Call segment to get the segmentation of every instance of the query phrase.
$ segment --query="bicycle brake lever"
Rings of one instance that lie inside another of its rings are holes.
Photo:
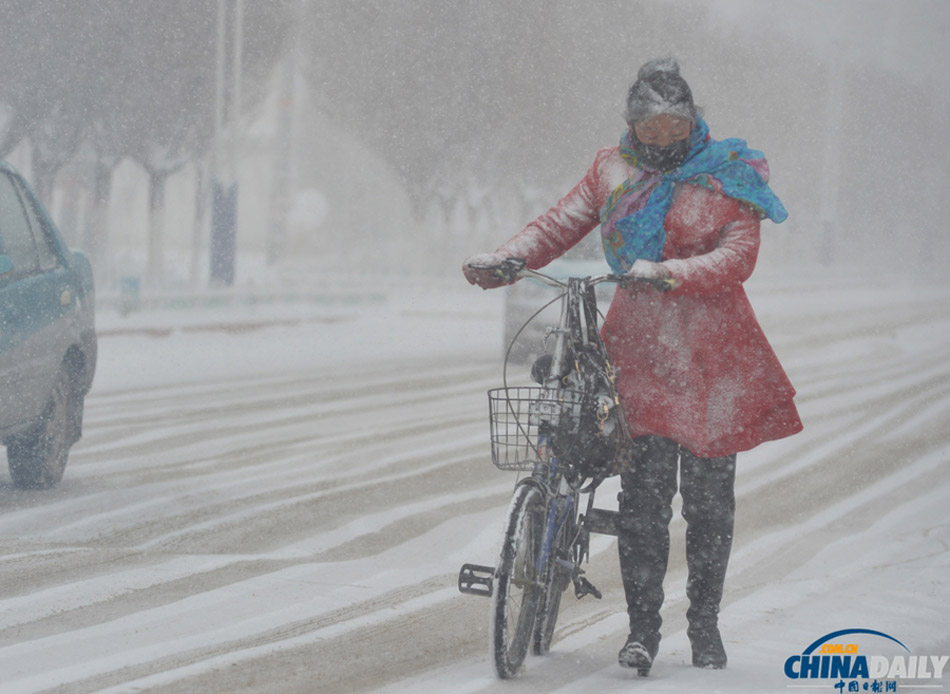
[[[518,278],[518,274],[526,267],[526,260],[523,258],[514,257],[503,260],[500,270],[505,280],[509,283],[513,282]]]

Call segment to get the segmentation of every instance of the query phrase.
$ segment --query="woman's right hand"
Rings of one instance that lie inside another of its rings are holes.
[[[483,253],[471,256],[464,261],[462,269],[464,275],[470,284],[476,285],[484,289],[496,288],[509,284],[503,272],[500,268],[504,258],[491,253]]]

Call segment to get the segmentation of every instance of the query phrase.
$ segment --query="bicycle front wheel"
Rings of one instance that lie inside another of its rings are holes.
[[[509,507],[500,558],[496,572],[490,629],[491,647],[496,674],[503,679],[514,677],[523,662],[532,639],[539,602],[543,588],[539,582],[542,578],[537,565],[544,531],[544,496],[538,488],[530,484],[523,484],[517,487]]]

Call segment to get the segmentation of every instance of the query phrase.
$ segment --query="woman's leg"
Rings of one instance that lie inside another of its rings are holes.
[[[663,582],[667,567],[670,543],[668,526],[672,516],[671,503],[677,488],[677,468],[680,446],[671,440],[656,436],[643,436],[634,440],[635,453],[630,467],[621,473],[622,491],[619,497],[618,542],[621,570],[630,622],[630,636],[620,659],[622,664],[647,670],[659,649],[661,619],[660,612],[664,599]],[[625,659],[624,652],[634,643],[640,644],[649,655],[648,661]]]
[[[693,664],[700,667],[721,668],[726,666],[726,656],[718,628],[718,615],[733,538],[735,507],[734,487],[736,455],[717,458],[698,458],[684,448],[681,455],[681,469],[680,490],[683,500],[683,516],[687,523],[686,548],[688,571],[687,593],[690,603],[687,614],[689,624],[688,632],[693,652]]]

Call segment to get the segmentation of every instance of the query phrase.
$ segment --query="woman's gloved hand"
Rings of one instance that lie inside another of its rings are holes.
[[[662,264],[638,258],[624,276],[632,281],[623,283],[630,291],[635,292],[637,284],[648,284],[661,292],[665,292],[675,288],[679,284],[668,268]]]
[[[488,289],[500,287],[510,283],[500,268],[505,259],[492,253],[483,253],[471,256],[464,261],[462,269],[464,275],[470,284],[476,285],[484,289]]]
[[[642,259],[637,259],[626,274],[634,279],[651,281],[671,279],[672,275],[668,268],[662,264]]]

